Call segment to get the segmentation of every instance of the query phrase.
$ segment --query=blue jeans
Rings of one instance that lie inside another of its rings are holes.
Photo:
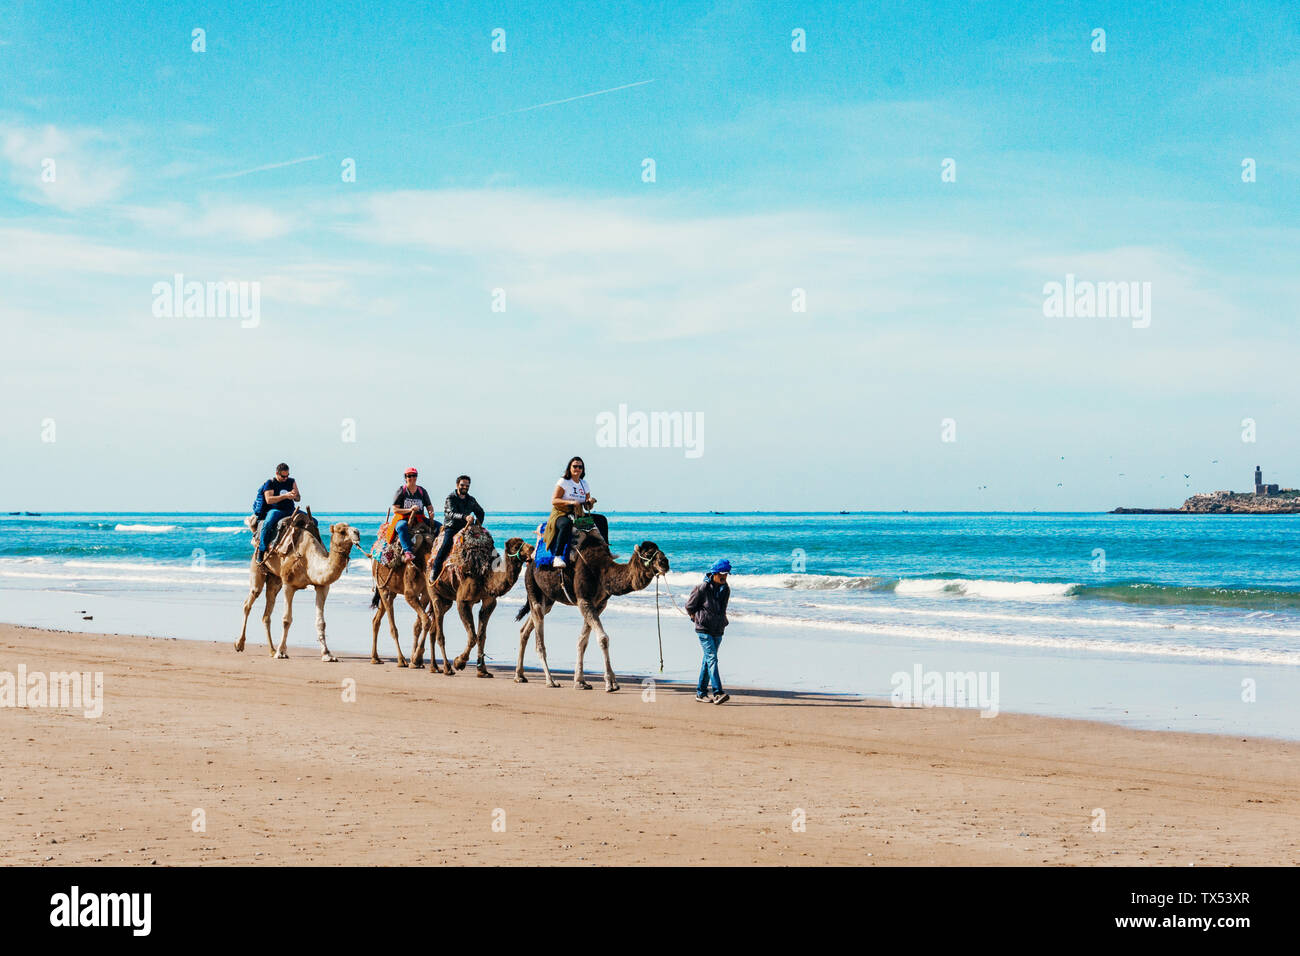
[[[406,519],[400,519],[395,526],[396,535],[404,552],[413,552],[409,523]]]
[[[274,539],[275,528],[280,521],[292,514],[293,508],[273,507],[265,513],[260,531],[260,538],[259,549],[264,552],[268,551]]]
[[[703,696],[711,681],[712,692],[716,695],[722,693],[722,687],[718,667],[718,660],[717,656],[722,637],[710,635],[703,632],[697,632],[703,651],[703,659],[697,686],[697,696]]]

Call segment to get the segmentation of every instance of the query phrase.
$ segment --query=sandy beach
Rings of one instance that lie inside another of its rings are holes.
[[[515,684],[502,669],[490,680],[409,670],[352,656],[328,665],[300,647],[289,661],[271,660],[255,643],[241,656],[228,644],[59,632],[0,625],[0,672],[103,672],[103,714],[95,719],[70,710],[5,707],[0,714],[5,769],[0,814],[0,859],[6,864],[775,864],[1151,864],[1211,866],[1300,863],[1300,744],[1263,739],[1142,731],[1096,723],[1007,714],[986,720],[973,710],[901,709],[882,701],[738,690],[726,706],[699,705],[688,687],[659,683],[650,702],[632,674],[618,694]],[[1093,829],[1098,808],[1105,811],[1105,832]],[[355,680],[355,701],[344,700],[347,681]]]

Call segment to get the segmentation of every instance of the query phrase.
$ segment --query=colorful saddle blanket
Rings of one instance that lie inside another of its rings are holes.
[[[373,543],[370,553],[370,557],[384,567],[392,567],[395,561],[400,559],[400,547],[396,541],[386,541],[382,536]]]
[[[538,567],[551,567],[556,556],[547,546],[545,540],[546,523],[541,523],[537,529],[537,538],[534,555],[534,564]],[[569,545],[566,545],[561,555],[567,562]]]
[[[453,576],[469,575],[475,577],[484,577],[492,571],[495,562],[496,554],[494,541],[490,533],[484,528],[476,524],[469,524],[455,534],[445,565]],[[433,543],[434,553],[441,548],[447,530],[444,526]]]
[[[385,567],[391,567],[395,560],[401,556],[401,546],[396,533],[398,517],[390,514],[378,529],[377,538],[370,551],[371,558]],[[420,515],[408,523],[413,551],[418,555],[423,555],[427,545],[433,541],[441,525],[435,522],[431,523],[425,516]]]

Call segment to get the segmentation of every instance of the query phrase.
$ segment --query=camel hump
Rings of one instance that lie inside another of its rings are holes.
[[[597,528],[593,527],[587,530],[575,532],[572,548],[588,558],[598,558],[601,554],[608,555],[612,559],[612,554],[608,544]]]

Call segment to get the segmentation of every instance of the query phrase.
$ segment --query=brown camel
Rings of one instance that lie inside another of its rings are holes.
[[[512,537],[506,543],[504,556],[498,556],[490,573],[483,577],[460,573],[448,564],[443,567],[437,581],[426,581],[427,598],[430,603],[434,637],[444,662],[443,672],[449,676],[466,666],[470,652],[477,643],[477,676],[481,678],[494,677],[485,665],[484,654],[487,625],[499,598],[509,592],[516,582],[523,567],[532,560],[534,548],[518,537]],[[455,659],[454,667],[446,652],[444,625],[445,615],[454,602],[468,635],[466,650]],[[421,667],[425,636],[421,636],[419,644],[412,652],[412,666]],[[437,654],[431,639],[429,647],[431,672],[437,670]],[[473,608],[474,604],[481,604],[477,629],[474,622]]]
[[[422,527],[411,534],[415,563],[407,562],[399,552],[390,568],[372,560],[372,572],[375,582],[375,590],[371,605],[375,610],[372,622],[372,664],[384,663],[377,653],[378,634],[381,622],[386,614],[396,648],[399,667],[407,667],[408,663],[401,650],[398,630],[395,621],[394,606],[397,596],[402,596],[417,614],[413,635],[413,650],[423,634],[432,624],[426,611],[425,584],[425,568],[432,551],[434,536],[428,528]]]
[[[592,689],[584,679],[583,660],[590,632],[595,631],[604,656],[606,692],[619,690],[611,664],[608,647],[609,638],[599,618],[611,596],[627,594],[644,588],[659,575],[669,572],[669,559],[653,542],[644,541],[633,550],[630,560],[625,565],[615,562],[607,544],[598,531],[575,532],[567,569],[538,568],[529,562],[524,579],[528,602],[516,615],[517,621],[530,616],[521,629],[515,682],[526,683],[523,666],[524,654],[529,634],[536,630],[536,644],[547,686],[560,686],[551,677],[545,651],[542,621],[555,603],[577,606],[584,620],[578,641],[573,683],[576,689]]]
[[[329,651],[326,641],[324,607],[330,586],[346,571],[353,546],[360,544],[360,531],[343,523],[332,525],[330,548],[326,550],[321,540],[317,524],[309,508],[284,519],[295,531],[286,530],[286,534],[297,533],[293,551],[283,555],[271,549],[260,566],[254,559],[250,566],[250,592],[243,606],[243,625],[234,649],[239,653],[244,650],[248,616],[258,596],[265,586],[266,602],[263,619],[272,657],[287,659],[287,638],[292,620],[292,602],[297,591],[312,587],[315,594],[316,628],[322,661],[336,662],[337,658]],[[281,643],[277,649],[271,636],[270,621],[277,595],[283,587],[286,602]]]

